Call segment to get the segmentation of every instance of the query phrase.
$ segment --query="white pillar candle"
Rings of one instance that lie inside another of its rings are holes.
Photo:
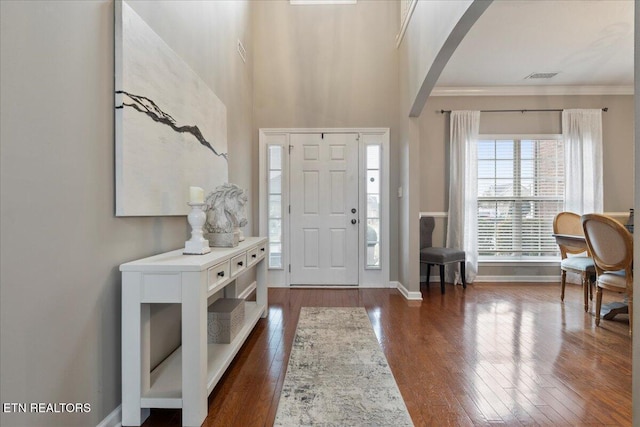
[[[191,186],[189,190],[190,198],[190,202],[193,203],[204,203],[204,192],[203,188]]]

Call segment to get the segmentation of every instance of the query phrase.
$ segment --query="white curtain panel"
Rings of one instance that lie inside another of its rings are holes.
[[[477,142],[479,131],[480,111],[452,111],[450,117],[450,175],[448,221],[446,247],[463,249],[466,253],[466,283],[472,283],[477,275],[478,267],[477,220]],[[446,280],[455,284],[461,283],[459,264],[455,263],[447,266]]]
[[[603,187],[602,132],[602,109],[569,109],[562,112],[562,128],[565,147],[565,210],[579,214],[603,212]]]

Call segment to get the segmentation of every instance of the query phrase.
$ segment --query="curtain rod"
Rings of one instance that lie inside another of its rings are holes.
[[[529,112],[562,112],[564,109],[522,109],[518,110],[512,109],[507,109],[503,110],[480,110],[481,113],[503,113],[518,112],[522,113]],[[440,110],[440,114],[451,113],[452,110]],[[608,111],[608,106],[601,109],[604,113]]]

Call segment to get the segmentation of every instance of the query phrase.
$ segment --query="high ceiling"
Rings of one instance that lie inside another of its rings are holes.
[[[577,86],[584,87],[603,86],[632,88],[634,71],[634,0],[594,0],[590,1],[574,0],[495,0],[471,29],[451,58],[437,83],[436,90],[446,87],[461,88],[528,86]],[[524,79],[532,73],[559,73],[551,79]]]

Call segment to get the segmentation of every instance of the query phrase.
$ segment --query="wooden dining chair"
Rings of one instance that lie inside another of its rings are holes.
[[[561,301],[564,301],[567,272],[572,272],[580,275],[583,288],[584,302],[584,310],[588,311],[589,300],[593,298],[592,284],[595,279],[596,272],[593,259],[586,253],[584,245],[571,246],[568,242],[563,244],[558,244],[561,255]],[[584,236],[581,220],[581,218],[578,214],[571,212],[561,212],[554,217],[553,228],[554,234],[560,234]]]
[[[581,217],[586,242],[594,261],[597,275],[596,286],[596,325],[600,325],[600,315],[603,290],[626,294],[628,298],[629,328],[629,334],[632,335],[633,313],[633,237],[625,227],[617,221],[609,217],[598,214],[588,214]]]

